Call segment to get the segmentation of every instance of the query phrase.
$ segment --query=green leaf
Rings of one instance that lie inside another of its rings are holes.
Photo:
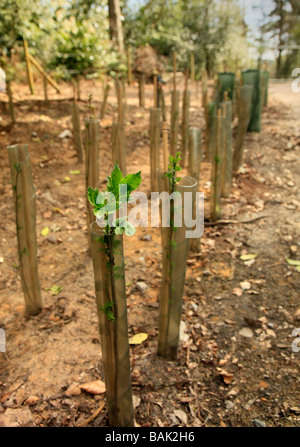
[[[134,235],[136,231],[133,225],[128,221],[123,224],[124,232],[126,236],[132,236]]]
[[[99,192],[98,188],[93,189],[93,188],[88,187],[87,193],[87,197],[90,203],[94,206],[96,206],[97,202],[97,199]]]
[[[63,287],[57,286],[53,285],[55,286],[53,286],[49,288],[44,290],[50,291],[53,296],[55,296],[59,294],[61,292],[62,288]]]
[[[122,171],[120,169],[117,163],[115,163],[115,166],[111,174],[111,177],[108,176],[107,189],[108,192],[112,192],[115,195],[116,199],[118,198],[119,194],[119,185],[123,177]]]
[[[128,197],[130,193],[134,191],[140,186],[141,182],[141,171],[138,172],[134,174],[128,174],[125,178],[124,177],[120,183],[125,184],[127,184],[128,190],[127,189],[128,195]]]
[[[70,174],[75,175],[77,175],[81,173],[81,171],[79,170],[70,170],[70,172],[69,170]]]
[[[298,260],[286,259],[286,261],[289,265],[296,266],[300,266],[300,261]]]
[[[300,274],[300,265],[298,265],[297,267],[296,265],[296,269]]]

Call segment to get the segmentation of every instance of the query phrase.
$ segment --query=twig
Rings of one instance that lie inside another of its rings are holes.
[[[209,222],[205,223],[205,226],[215,226],[219,225],[236,224],[242,224],[251,223],[263,218],[268,217],[268,215],[263,215],[251,219],[239,221],[240,220],[221,220],[214,222]]]
[[[86,420],[83,422],[77,425],[74,426],[79,427],[84,427],[90,423],[93,419],[95,419],[102,410],[104,408],[105,402],[102,402],[101,406]]]

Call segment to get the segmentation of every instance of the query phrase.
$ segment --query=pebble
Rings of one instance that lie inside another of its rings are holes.
[[[253,335],[253,331],[249,328],[246,327],[242,328],[239,332],[240,335],[247,338],[252,338],[254,334]]]
[[[152,239],[152,237],[148,234],[147,234],[143,236],[142,235],[141,240],[146,241],[151,241]]]
[[[264,422],[257,419],[255,419],[252,421],[255,427],[266,427],[266,424]]]
[[[145,293],[148,287],[146,283],[140,281],[136,283],[136,289],[143,294]]]
[[[229,410],[230,410],[234,408],[235,406],[233,402],[228,400],[225,401],[226,409]]]

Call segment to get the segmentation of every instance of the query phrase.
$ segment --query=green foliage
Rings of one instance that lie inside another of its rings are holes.
[[[120,208],[123,203],[129,202],[131,193],[137,189],[141,182],[141,171],[134,174],[129,174],[124,177],[117,163],[116,163],[113,170],[108,178],[106,192],[113,194],[113,198],[109,201],[110,195],[108,199],[105,191],[101,192],[96,187],[95,189],[88,187],[87,194],[88,201],[92,204],[94,213],[99,219],[102,217],[108,221],[108,216]],[[111,227],[107,222],[106,229],[106,234],[120,234],[124,233],[126,235],[131,236],[135,233],[135,229],[128,221],[128,217],[124,215],[124,217],[116,219]],[[126,192],[122,190],[122,185],[126,185]]]
[[[100,306],[100,310],[104,313],[108,321],[114,321],[115,319],[115,317],[113,313],[112,309],[114,305],[114,303],[112,302],[107,302],[103,305],[105,306]]]
[[[171,191],[174,192],[175,186],[181,179],[181,177],[176,177],[177,172],[181,171],[182,169],[180,165],[180,161],[182,161],[182,158],[180,157],[181,153],[177,152],[176,156],[174,157],[170,154],[169,159],[168,171],[166,174],[166,176],[169,180],[171,187]]]

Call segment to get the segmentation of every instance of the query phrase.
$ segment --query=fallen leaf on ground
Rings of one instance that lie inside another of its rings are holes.
[[[247,261],[255,259],[258,255],[257,253],[255,254],[245,254],[240,256],[240,259],[243,261]]]
[[[146,333],[140,333],[133,336],[134,337],[129,338],[129,344],[133,345],[137,345],[142,343],[148,338],[148,334]]]
[[[102,394],[106,391],[104,382],[101,381],[101,380],[97,380],[95,381],[86,383],[82,385],[79,385],[79,388],[91,394],[97,395]]]
[[[53,296],[55,296],[59,294],[61,292],[62,288],[63,287],[58,286],[54,286],[56,285],[52,286],[49,288],[45,289],[46,291],[50,291]]]
[[[28,397],[25,401],[24,404],[31,405],[33,405],[37,403],[40,399],[38,396],[32,396]]]
[[[242,289],[238,288],[234,288],[232,292],[232,294],[238,296],[242,296],[243,293]]]
[[[244,290],[249,290],[251,287],[251,285],[249,281],[242,281],[244,282],[240,282],[240,287]]]
[[[73,384],[68,387],[69,388],[65,391],[65,395],[68,396],[72,396],[79,395],[81,394],[81,390],[79,386],[77,384]]]
[[[174,410],[174,413],[177,418],[185,425],[187,425],[187,417],[186,413],[181,410]]]
[[[286,261],[289,265],[296,266],[300,266],[300,261],[298,260],[286,259]]]
[[[49,227],[46,227],[41,230],[41,234],[42,236],[46,236],[48,235],[50,231]]]
[[[233,374],[228,372],[224,370],[221,370],[219,373],[220,377],[221,375],[224,381],[224,383],[229,384],[233,381],[234,376]]]

